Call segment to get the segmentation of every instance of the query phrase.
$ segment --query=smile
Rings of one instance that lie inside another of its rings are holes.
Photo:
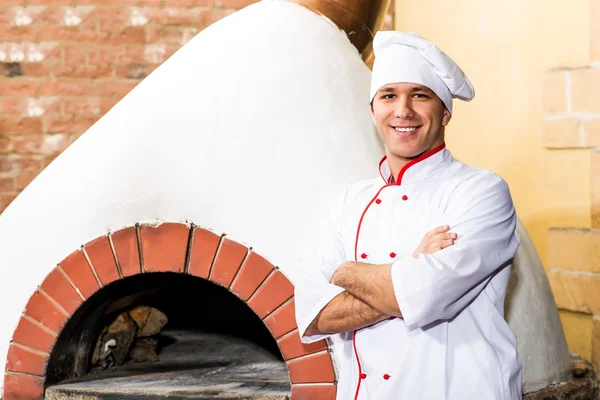
[[[394,127],[395,130],[399,132],[412,132],[419,128],[417,127],[408,127],[404,128],[400,127]]]

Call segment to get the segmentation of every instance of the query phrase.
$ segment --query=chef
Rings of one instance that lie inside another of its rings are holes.
[[[516,216],[508,186],[502,178],[492,172],[468,166],[454,159],[444,143],[445,128],[451,119],[453,98],[472,100],[475,90],[460,68],[436,46],[416,34],[389,31],[377,33],[374,42],[375,59],[371,88],[371,115],[386,149],[379,166],[379,177],[351,185],[340,196],[323,228],[316,249],[303,259],[312,275],[296,286],[296,316],[302,342],[309,343],[337,334],[343,343],[343,362],[339,365],[338,400],[430,399],[466,400],[521,399],[521,367],[515,337],[504,318],[504,302],[512,261],[519,243],[515,232]]]

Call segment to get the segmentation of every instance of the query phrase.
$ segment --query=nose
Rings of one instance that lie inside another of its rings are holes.
[[[398,98],[394,112],[394,116],[398,118],[405,119],[411,119],[414,115],[414,111],[411,105],[410,100],[404,97]]]

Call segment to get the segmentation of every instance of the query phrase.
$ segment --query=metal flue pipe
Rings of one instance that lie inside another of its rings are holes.
[[[373,51],[372,42],[375,34],[383,25],[386,14],[392,0],[289,0],[293,2],[298,3],[315,12],[328,18],[347,34],[350,41],[358,50],[365,62],[370,65],[372,62]]]

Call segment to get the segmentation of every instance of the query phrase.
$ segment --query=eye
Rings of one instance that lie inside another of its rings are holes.
[[[422,93],[416,93],[412,96],[415,98],[423,99],[427,99],[430,97],[426,94]]]
[[[394,99],[396,96],[393,94],[385,94],[380,97],[382,99]]]

